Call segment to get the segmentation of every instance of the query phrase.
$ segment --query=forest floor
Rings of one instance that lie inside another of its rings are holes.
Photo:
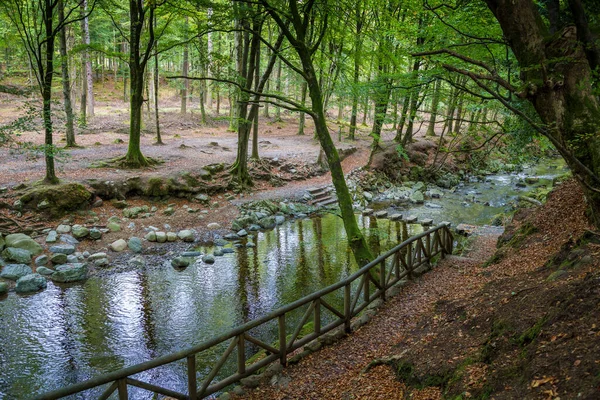
[[[572,181],[560,185],[550,196],[547,203],[538,209],[519,213],[500,241],[506,244],[496,252],[497,235],[484,234],[471,238],[462,256],[452,256],[442,260],[436,268],[405,286],[399,294],[384,304],[369,323],[338,342],[306,357],[297,364],[284,369],[282,376],[235,398],[262,399],[485,399],[598,399],[600,395],[600,234],[591,231],[585,219],[583,195],[577,184]]]

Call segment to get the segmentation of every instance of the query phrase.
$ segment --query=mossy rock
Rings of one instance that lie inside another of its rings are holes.
[[[145,188],[144,194],[148,196],[154,196],[158,197],[161,196],[165,196],[169,194],[169,187],[163,178],[157,177],[148,178],[146,190]]]
[[[38,209],[38,205],[42,203],[46,205],[43,211],[51,217],[59,217],[69,212],[88,208],[93,197],[93,193],[89,191],[86,187],[78,183],[72,182],[53,185],[39,185],[35,186],[23,195],[20,200],[24,208],[29,209]]]

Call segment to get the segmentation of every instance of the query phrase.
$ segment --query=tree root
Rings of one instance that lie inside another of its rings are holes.
[[[393,355],[386,357],[376,359],[370,362],[361,372],[363,374],[367,373],[373,368],[377,366],[384,365],[391,365],[395,362],[400,361],[405,355],[409,351],[406,349],[397,355]]]

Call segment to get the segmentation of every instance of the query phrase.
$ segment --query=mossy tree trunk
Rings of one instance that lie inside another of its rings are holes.
[[[362,233],[359,228],[352,207],[352,199],[346,183],[339,155],[327,128],[321,89],[313,64],[313,56],[320,42],[311,44],[307,42],[309,36],[306,29],[318,29],[311,24],[315,23],[312,7],[304,7],[301,16],[296,0],[288,0],[289,22],[293,28],[289,28],[288,22],[283,20],[284,16],[279,14],[267,1],[261,0],[267,11],[271,15],[295,50],[300,60],[302,67],[301,74],[307,83],[309,95],[311,99],[311,113],[315,126],[316,135],[326,156],[339,203],[342,218],[349,243],[358,264],[363,265],[372,260],[373,256]]]
[[[74,120],[71,97],[71,89],[68,65],[67,43],[66,36],[66,27],[63,26],[59,34],[59,44],[61,60],[62,83],[64,107],[66,119],[65,127],[66,131],[66,147],[75,147],[76,145],[74,130]],[[60,24],[64,24],[64,4],[63,0],[59,0],[58,4],[59,22]]]
[[[430,110],[430,114],[426,136],[435,136],[435,126],[440,99],[441,85],[441,80],[437,79],[434,83],[434,88]]]

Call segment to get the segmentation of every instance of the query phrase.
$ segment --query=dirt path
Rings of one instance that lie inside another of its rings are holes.
[[[305,358],[298,364],[285,369],[279,381],[284,384],[269,384],[250,391],[244,396],[234,398],[261,399],[396,399],[403,398],[404,387],[394,376],[388,366],[376,367],[365,373],[361,372],[372,360],[396,354],[395,344],[406,340],[422,318],[434,311],[435,304],[441,300],[467,299],[479,291],[484,283],[478,276],[482,271],[481,264],[494,253],[498,233],[478,236],[474,238],[468,257],[449,257],[441,261],[437,267],[405,287],[400,294],[388,301],[378,312],[370,322],[337,343]],[[436,390],[425,389],[418,398],[438,399],[442,397]]]

